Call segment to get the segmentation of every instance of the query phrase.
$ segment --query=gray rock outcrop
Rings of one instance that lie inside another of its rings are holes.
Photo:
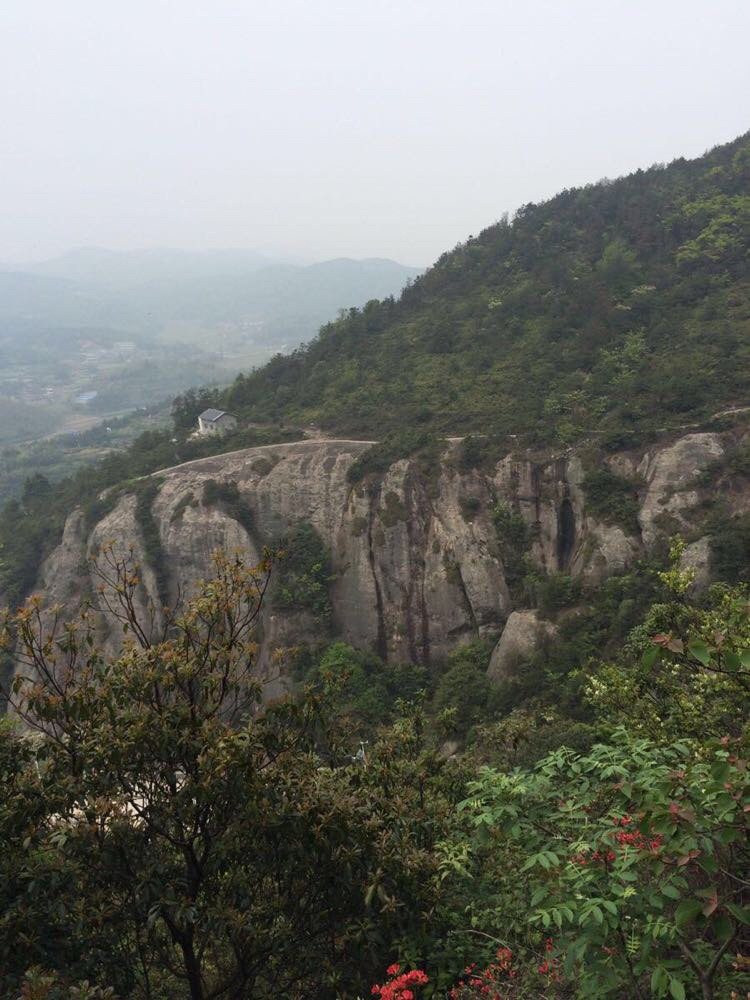
[[[441,464],[427,476],[417,460],[401,459],[375,480],[350,483],[347,472],[371,441],[311,440],[254,448],[194,461],[154,474],[159,487],[151,508],[164,556],[159,582],[145,554],[135,512],[135,498],[125,493],[97,524],[87,527],[80,510],[70,514],[61,542],[43,565],[38,588],[73,617],[84,598],[98,602],[108,649],[115,650],[122,638],[107,613],[86,559],[110,540],[121,553],[131,549],[143,567],[142,608],[158,605],[166,587],[170,601],[189,594],[212,573],[212,553],[217,549],[240,550],[255,563],[264,547],[300,521],[313,525],[330,553],[334,577],[331,587],[333,615],[329,633],[358,647],[373,649],[389,661],[441,662],[454,646],[476,636],[498,641],[491,671],[500,677],[512,655],[523,654],[547,629],[531,609],[513,608],[492,510],[499,502],[519,513],[528,526],[529,546],[526,556],[540,571],[570,573],[588,588],[625,569],[653,542],[688,522],[700,496],[701,473],[726,451],[720,434],[692,434],[646,452],[609,456],[608,463],[620,476],[629,476],[641,494],[639,537],[616,523],[604,523],[587,508],[584,465],[578,455],[507,455],[490,471],[462,470],[456,459],[456,442],[448,443]],[[261,625],[263,670],[270,680],[270,664],[278,647],[316,640],[316,624],[303,615],[280,614],[268,606]],[[240,519],[222,502],[203,503],[204,488],[208,480],[234,484],[250,519]],[[686,552],[701,578],[708,573],[708,542],[702,540]]]
[[[663,447],[647,452],[640,463],[639,470],[647,484],[647,491],[638,517],[644,544],[651,546],[660,534],[668,534],[686,526],[686,513],[698,503],[699,495],[697,488],[700,475],[714,462],[723,456],[724,449],[720,436],[715,433],[694,433],[681,438],[668,447]]]
[[[553,623],[539,618],[536,610],[513,611],[508,619],[502,634],[492,653],[487,673],[490,680],[496,682],[507,678],[521,662],[528,659],[546,641],[553,638],[557,630]]]

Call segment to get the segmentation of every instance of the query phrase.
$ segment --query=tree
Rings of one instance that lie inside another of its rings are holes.
[[[114,988],[118,996],[211,998],[355,996],[390,939],[418,917],[427,859],[423,849],[398,832],[392,798],[376,768],[365,783],[325,719],[323,697],[262,707],[254,671],[257,648],[253,630],[270,577],[270,558],[250,569],[240,559],[218,554],[215,575],[181,611],[167,614],[163,631],[154,637],[137,612],[138,568],[109,550],[103,554],[101,598],[124,629],[124,647],[119,657],[107,657],[97,642],[95,619],[86,612],[72,624],[34,599],[6,621],[6,640],[18,643],[24,667],[13,681],[13,706],[37,739],[20,741],[22,781],[31,790],[11,816],[5,802],[0,813],[0,835],[18,863],[8,905],[32,921],[35,912],[68,935],[64,949],[42,943],[33,961],[60,976]],[[9,951],[11,925],[0,924],[0,955]],[[48,897],[50,913],[27,906],[35,893]],[[15,982],[26,971],[16,955]],[[388,750],[387,774],[394,768],[393,745]],[[406,893],[410,906],[395,903]]]

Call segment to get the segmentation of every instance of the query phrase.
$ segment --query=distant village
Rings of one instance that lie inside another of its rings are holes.
[[[13,363],[12,359],[4,364],[0,376],[0,393],[3,397],[27,404],[48,403],[74,403],[84,408],[96,398],[99,391],[91,386],[97,382],[112,377],[125,366],[140,361],[148,360],[149,352],[138,346],[134,341],[122,340],[109,343],[88,339],[80,341],[76,352],[47,363],[40,358]]]

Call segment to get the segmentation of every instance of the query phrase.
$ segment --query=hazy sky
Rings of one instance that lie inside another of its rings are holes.
[[[341,256],[388,256],[419,266],[524,202],[551,195],[560,189],[683,155],[693,156],[750,128],[750,0],[266,0],[0,0],[0,261],[42,258],[73,246],[247,248],[314,259]]]

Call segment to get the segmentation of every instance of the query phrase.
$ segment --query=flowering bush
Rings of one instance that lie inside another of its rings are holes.
[[[558,959],[553,956],[554,944],[552,938],[547,938],[544,945],[545,957],[534,969],[521,969],[515,961],[512,950],[504,945],[498,949],[493,960],[482,967],[475,962],[467,966],[459,976],[456,985],[448,990],[447,1000],[513,1000],[522,996],[549,996],[551,988],[560,981]],[[386,970],[391,979],[383,986],[377,985],[372,987],[372,995],[383,1000],[416,1000],[412,986],[419,987],[428,983],[429,979],[424,972],[417,970],[401,973],[401,966],[395,963]],[[529,972],[534,980],[529,993]]]
[[[559,961],[542,963],[540,969],[571,982],[589,998],[613,992],[635,997],[651,994],[684,1000],[688,989],[713,997],[713,980],[730,969],[730,949],[750,921],[745,874],[749,863],[750,793],[747,765],[730,739],[700,749],[686,741],[662,748],[619,731],[610,746],[598,745],[586,756],[562,748],[544,758],[533,771],[506,774],[485,768],[470,786],[471,797],[463,804],[476,830],[476,849],[518,864],[515,880],[505,883],[497,912],[522,914],[527,930],[555,928]]]
[[[416,995],[412,987],[418,989],[429,982],[428,977],[422,970],[413,970],[401,973],[401,965],[396,963],[387,968],[387,974],[390,978],[384,985],[373,985],[371,992],[374,997],[378,997],[382,1000],[415,1000]]]
[[[519,995],[518,989],[522,987],[518,969],[514,963],[513,953],[510,948],[503,946],[498,949],[494,960],[482,968],[473,963],[465,968],[457,985],[450,990],[449,995],[450,1000],[508,1000]],[[554,960],[545,960],[537,969],[538,974],[546,978],[557,973],[554,969]],[[552,942],[550,938],[547,943],[548,950],[552,950]]]

